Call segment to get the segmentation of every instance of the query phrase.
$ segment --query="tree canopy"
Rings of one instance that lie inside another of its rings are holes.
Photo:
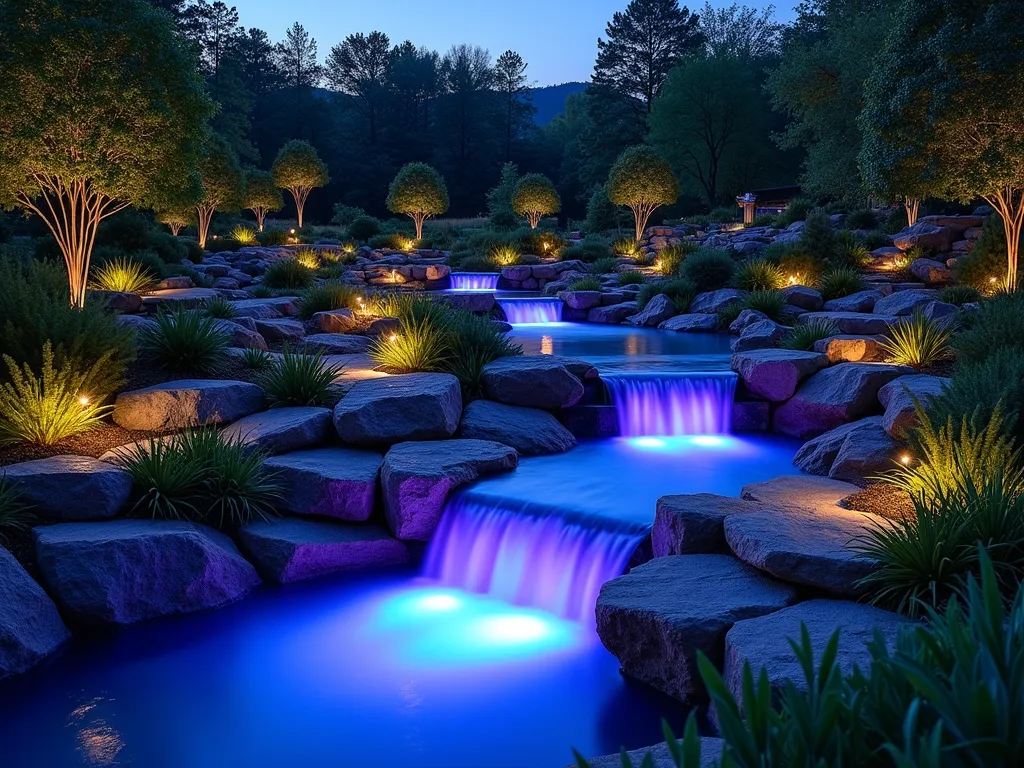
[[[427,218],[445,213],[449,206],[449,196],[444,180],[436,170],[427,164],[417,162],[408,164],[401,169],[391,183],[387,200],[387,207],[391,212],[412,217],[416,227],[416,239],[422,238],[423,221]]]
[[[614,204],[628,207],[634,212],[636,240],[640,239],[652,212],[658,207],[675,203],[679,195],[678,184],[667,161],[651,147],[640,145],[625,150],[611,169],[607,188],[609,200]]]
[[[302,140],[291,140],[281,148],[272,166],[271,172],[278,187],[288,190],[293,196],[296,205],[298,224],[301,229],[303,225],[303,210],[308,196],[312,189],[326,185],[329,181],[328,170],[312,145]]]
[[[535,229],[543,216],[557,213],[561,208],[561,201],[559,195],[552,182],[544,175],[535,173],[526,175],[518,181],[512,200],[513,211],[519,215],[526,217],[531,227]]]
[[[257,169],[248,169],[245,173],[245,190],[243,198],[243,206],[253,212],[257,219],[259,231],[263,231],[265,218],[268,213],[280,210],[284,205],[282,196],[271,173]]]
[[[113,3],[95,0],[8,0],[0,5],[0,68],[0,204],[19,206],[38,214],[50,228],[68,265],[72,303],[82,306],[95,232],[102,219],[129,205],[147,206],[158,198],[186,200],[197,193],[196,165],[213,105],[204,91],[193,54],[174,33],[171,17],[142,0]]]
[[[224,139],[214,134],[208,138],[199,162],[199,166],[202,188],[202,196],[196,207],[198,223],[199,243],[201,247],[205,247],[211,221],[214,211],[237,211],[242,207],[245,189],[244,174],[232,149]]]

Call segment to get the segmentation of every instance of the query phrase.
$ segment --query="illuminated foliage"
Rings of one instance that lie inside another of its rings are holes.
[[[93,270],[93,287],[100,290],[117,292],[138,293],[143,293],[151,289],[155,283],[155,279],[152,273],[143,265],[126,257],[120,257],[104,263]]]
[[[307,142],[300,140],[291,140],[282,147],[273,163],[271,171],[274,182],[278,187],[288,190],[292,195],[296,204],[298,227],[303,227],[303,210],[309,195],[314,188],[325,186],[329,181],[327,167],[319,157],[315,149]]]
[[[622,153],[611,170],[608,183],[608,197],[613,204],[625,206],[633,211],[635,223],[635,239],[640,240],[651,215],[658,207],[675,203],[679,194],[678,185],[669,165],[658,153],[648,147],[640,145],[629,148]]]
[[[205,248],[214,211],[235,211],[240,207],[244,188],[244,177],[234,153],[223,139],[211,134],[200,158],[199,166],[203,193],[200,201],[196,207],[198,226],[198,238],[200,247]]]
[[[492,262],[499,267],[513,266],[518,264],[521,255],[518,249],[512,244],[501,244],[493,247],[490,258]]]
[[[952,333],[948,326],[942,326],[918,312],[911,318],[898,323],[890,329],[890,337],[883,340],[880,345],[893,364],[917,367],[927,367],[948,358],[951,354],[950,343]]]
[[[449,207],[449,195],[443,179],[435,169],[425,163],[409,163],[400,170],[391,183],[386,203],[388,210],[393,213],[410,216],[413,220],[416,228],[416,240],[423,239],[423,222],[428,218],[445,213]]]
[[[546,177],[540,174],[529,174],[520,179],[516,186],[512,199],[512,209],[516,214],[526,217],[532,230],[536,228],[543,216],[557,213],[561,208],[561,201],[557,191],[551,181]]]
[[[281,210],[284,204],[282,196],[271,173],[257,169],[248,169],[245,174],[245,190],[243,204],[246,209],[251,210],[256,217],[259,232],[263,232],[265,220],[268,213]]]

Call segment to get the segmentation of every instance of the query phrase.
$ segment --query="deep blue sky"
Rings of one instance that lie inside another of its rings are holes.
[[[321,61],[331,47],[352,32],[384,31],[395,44],[405,39],[443,52],[456,43],[471,43],[488,49],[494,58],[510,48],[519,52],[529,64],[527,72],[532,84],[541,86],[576,80],[589,80],[596,53],[596,41],[615,11],[624,9],[629,0],[512,0],[508,2],[493,0],[357,0],[235,0],[243,26],[263,28],[275,42],[281,39],[286,28],[298,20],[317,40]],[[788,2],[782,0],[776,13],[781,21],[793,18]],[[730,0],[711,0],[715,7],[732,5]],[[702,8],[704,0],[688,4],[691,10]],[[764,7],[765,3],[748,0],[749,5]]]

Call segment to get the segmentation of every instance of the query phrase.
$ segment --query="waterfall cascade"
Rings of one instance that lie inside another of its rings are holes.
[[[555,298],[514,298],[512,299],[498,299],[498,303],[504,312],[509,323],[516,324],[527,323],[540,324],[561,322],[562,318],[563,303],[561,299]]]
[[[730,432],[731,415],[737,377],[733,372],[691,373],[617,373],[604,376],[603,381],[618,414],[620,428],[622,436],[675,436],[709,434],[726,434]]]
[[[463,291],[492,291],[497,289],[498,273],[484,273],[464,272],[464,273],[451,273],[451,289]]]

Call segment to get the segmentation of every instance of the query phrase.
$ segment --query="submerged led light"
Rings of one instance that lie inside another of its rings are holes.
[[[653,437],[638,437],[630,439],[630,444],[636,447],[643,448],[661,448],[666,447],[667,441],[661,438]]]
[[[698,435],[690,438],[690,440],[693,444],[704,447],[719,447],[727,444],[728,440],[724,437],[713,435]]]

